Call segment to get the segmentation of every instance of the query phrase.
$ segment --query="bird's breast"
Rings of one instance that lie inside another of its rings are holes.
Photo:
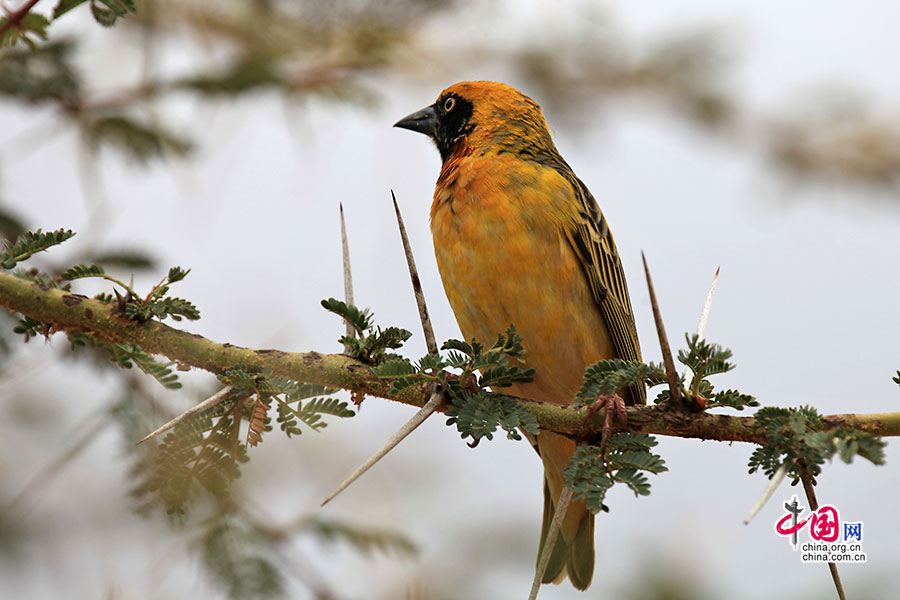
[[[444,168],[435,193],[431,223],[437,261],[447,296],[463,335],[489,345],[513,323],[523,338],[527,353],[525,362],[539,371],[533,383],[510,390],[514,394],[567,404],[580,386],[585,365],[613,355],[613,346],[580,263],[565,234],[568,210],[575,210],[573,197],[567,197],[564,182],[554,171],[500,157],[463,160]]]

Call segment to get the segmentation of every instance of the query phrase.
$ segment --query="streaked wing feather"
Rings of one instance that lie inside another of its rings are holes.
[[[565,232],[586,273],[594,296],[609,330],[618,358],[635,361],[641,361],[641,353],[623,268],[610,230],[592,195],[583,182],[570,171],[561,173],[569,182],[580,205],[577,222]],[[646,388],[642,386],[630,386],[631,399],[637,404],[646,404]]]

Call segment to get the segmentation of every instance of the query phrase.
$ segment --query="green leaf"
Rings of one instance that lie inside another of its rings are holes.
[[[349,354],[361,361],[377,365],[383,361],[398,358],[387,350],[400,348],[412,335],[410,331],[397,327],[375,328],[372,314],[367,310],[361,310],[354,306],[332,298],[321,301],[322,306],[328,310],[342,317],[354,330],[357,337],[346,335],[339,338],[340,342],[346,346]]]
[[[732,355],[731,350],[714,343],[710,343],[696,334],[689,335],[685,335],[688,346],[688,350],[680,350],[678,354],[678,360],[692,369],[695,373],[702,377],[709,375],[727,372],[735,366],[727,361]]]
[[[219,381],[224,385],[233,387],[238,391],[243,392],[248,394],[255,393],[257,385],[257,377],[240,367],[233,367],[223,374],[218,376]]]
[[[238,600],[283,597],[286,592],[284,577],[278,569],[275,551],[265,537],[241,520],[230,516],[221,516],[211,521],[200,541],[204,565],[210,574],[210,580],[225,591],[228,598]]]
[[[364,345],[373,356],[382,354],[384,350],[391,349],[398,349],[412,336],[411,332],[405,329],[397,327],[388,327],[382,330],[379,327],[374,334],[366,337]]]
[[[525,354],[525,350],[523,345],[521,336],[519,336],[514,325],[510,325],[504,334],[499,334],[497,339],[493,346],[489,349],[489,352],[498,352],[514,359],[521,359]]]
[[[61,279],[69,281],[84,278],[101,276],[105,274],[104,268],[95,264],[87,265],[80,264],[72,267],[63,272],[60,276]]]
[[[192,500],[199,495],[208,494],[218,501],[227,504],[231,482],[240,475],[239,464],[248,460],[245,444],[236,443],[240,421],[235,422],[234,413],[236,405],[245,407],[248,396],[233,390],[224,401],[178,424],[155,447],[153,442],[145,446],[151,451],[147,468],[142,471],[141,481],[132,491],[132,495],[141,502],[145,511],[160,505],[170,516],[184,515]]]
[[[893,381],[899,385],[900,385],[900,370],[897,371],[897,376],[893,377]]]
[[[356,331],[357,335],[361,335],[366,331],[372,327],[372,316],[368,309],[361,310],[354,306],[333,298],[321,301],[322,306],[327,310],[345,319]]]
[[[538,435],[539,431],[537,420],[529,410],[510,398],[482,390],[474,393],[465,392],[457,382],[447,387],[450,404],[447,411],[447,425],[455,425],[463,438],[471,437],[476,442],[482,438],[493,439],[493,434],[499,426],[506,432],[508,439],[520,440],[519,428],[532,435]]]
[[[460,340],[450,339],[445,342],[441,347],[442,350],[456,351],[459,353],[468,357],[474,356],[476,352],[472,345]]]
[[[84,132],[91,147],[95,152],[101,145],[106,144],[120,149],[133,159],[141,163],[170,154],[177,156],[184,156],[192,149],[189,141],[175,133],[167,130],[158,125],[143,124],[131,118],[119,115],[101,117],[83,123]]]
[[[429,371],[436,373],[441,371],[449,365],[439,354],[435,353],[436,354],[428,354],[424,356],[417,362],[416,367],[418,371],[423,372]]]
[[[394,394],[398,394],[409,388],[414,386],[422,382],[421,378],[413,376],[399,378],[391,382],[390,393]]]
[[[110,27],[114,25],[119,18],[136,11],[135,5],[133,0],[90,0],[91,4],[91,11],[94,18],[98,23],[106,27]]]
[[[622,469],[616,472],[615,480],[625,484],[634,492],[635,496],[646,495],[650,494],[650,486],[649,481],[646,476],[633,469]]]
[[[211,96],[223,95],[228,96],[244,93],[264,87],[280,86],[284,84],[285,80],[278,72],[273,62],[269,59],[262,59],[256,58],[234,63],[224,72],[185,79],[179,82],[179,87]]]
[[[67,12],[82,4],[88,0],[60,0],[53,12],[53,18],[57,19]]]
[[[4,94],[24,102],[35,103],[49,100],[69,102],[76,102],[80,95],[80,82],[76,72],[70,63],[74,45],[69,42],[51,42],[32,49],[17,48],[4,51],[0,66],[0,94]]]
[[[310,519],[303,528],[314,535],[321,541],[325,542],[344,541],[360,552],[367,555],[374,552],[391,553],[410,556],[418,553],[416,546],[410,539],[398,531],[387,529],[365,528],[340,522],[317,519]]]
[[[783,465],[787,465],[789,474],[796,482],[800,477],[800,461],[806,465],[813,483],[822,470],[822,464],[837,454],[847,463],[858,455],[877,465],[884,464],[884,440],[866,432],[844,427],[824,431],[825,421],[813,407],[802,406],[795,408],[765,407],[756,412],[755,419],[766,430],[766,443],[753,451],[748,464],[750,474],[760,469],[770,478]]]
[[[118,250],[116,251],[109,251],[91,255],[91,262],[97,264],[103,265],[107,268],[118,268],[137,271],[154,269],[156,266],[156,260],[141,250]]]
[[[15,267],[17,263],[25,260],[36,253],[46,250],[51,247],[62,243],[75,235],[73,231],[62,229],[46,232],[39,229],[33,232],[25,232],[12,244],[4,243],[4,249],[0,254],[0,268],[9,270]]]
[[[334,398],[323,397],[319,398],[313,398],[305,402],[297,401],[297,408],[290,407],[292,400],[284,401],[275,395],[278,413],[277,420],[282,430],[290,437],[294,435],[299,435],[303,432],[298,426],[298,422],[302,422],[313,430],[318,431],[326,427],[327,423],[321,420],[321,415],[330,415],[345,418],[356,416],[354,412],[348,408],[347,402]]]
[[[324,428],[327,424],[321,421],[321,415],[330,415],[342,418],[347,418],[355,416],[355,412],[348,408],[348,403],[337,398],[327,397],[313,398],[298,404],[297,414],[299,419],[312,428],[316,430]]]
[[[381,377],[400,377],[415,374],[417,371],[416,366],[405,359],[394,359],[383,362],[374,369],[376,376]]]
[[[13,329],[14,333],[21,334],[25,336],[25,342],[28,342],[30,338],[42,335],[46,337],[49,335],[50,329],[49,325],[43,323],[26,316],[19,320],[17,325]]]
[[[15,25],[6,30],[0,37],[0,47],[13,45],[20,41],[32,48],[36,48],[36,44],[35,37],[43,40],[47,40],[46,28],[49,26],[50,22],[45,16],[35,12],[29,12]],[[8,22],[8,17],[3,17],[0,21],[0,28]]]
[[[176,297],[166,296],[169,290],[168,284],[182,280],[191,271],[172,266],[164,280],[152,288],[146,299],[142,300],[131,296],[124,308],[126,316],[130,319],[143,322],[155,318],[162,320],[170,316],[174,321],[179,321],[183,318],[190,320],[196,320],[200,318],[200,312],[194,304],[187,300]]]
[[[584,382],[575,397],[575,406],[577,407],[594,402],[599,396],[615,394],[631,385],[657,381],[665,378],[665,374],[659,366],[635,361],[627,361],[619,359],[611,359],[597,362],[587,367],[584,376]]]
[[[650,494],[650,483],[644,472],[657,474],[667,471],[663,459],[649,450],[657,444],[654,437],[644,434],[620,433],[610,437],[603,455],[598,447],[579,445],[573,455],[569,460],[564,471],[566,485],[572,489],[575,499],[584,500],[591,512],[608,511],[605,500],[608,490],[617,483],[623,483],[638,496]]]
[[[179,266],[175,266],[170,268],[167,275],[167,279],[169,283],[173,283],[182,280],[190,273],[191,269],[184,270]]]
[[[740,411],[747,407],[756,407],[760,404],[753,396],[741,393],[736,390],[724,390],[711,397],[708,402],[707,407],[729,407]]]
[[[184,299],[175,297],[167,297],[159,301],[152,303],[152,308],[154,316],[162,319],[169,316],[178,322],[183,317],[189,320],[198,320],[201,314],[194,304]]]
[[[524,368],[517,366],[508,367],[504,365],[501,365],[483,370],[482,376],[478,379],[480,387],[506,387],[516,383],[527,383],[533,381],[536,370],[532,368]]]
[[[152,376],[164,387],[173,390],[182,388],[177,376],[170,367],[175,364],[174,361],[162,362],[157,360],[134,344],[118,343],[113,346],[139,366],[144,372]],[[120,359],[115,359],[118,363]]]

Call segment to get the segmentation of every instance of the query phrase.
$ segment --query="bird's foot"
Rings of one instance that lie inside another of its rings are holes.
[[[587,407],[585,419],[585,423],[589,422],[599,410],[605,410],[604,424],[602,429],[600,446],[602,455],[607,443],[613,432],[614,426],[614,420],[623,425],[627,423],[627,416],[624,399],[615,393],[611,395],[599,395],[596,400]]]

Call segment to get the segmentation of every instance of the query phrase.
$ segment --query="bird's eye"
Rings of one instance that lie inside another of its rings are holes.
[[[444,102],[444,108],[445,112],[449,112],[455,107],[456,103],[456,102],[455,98],[451,96],[452,97],[447,97],[445,101]]]

